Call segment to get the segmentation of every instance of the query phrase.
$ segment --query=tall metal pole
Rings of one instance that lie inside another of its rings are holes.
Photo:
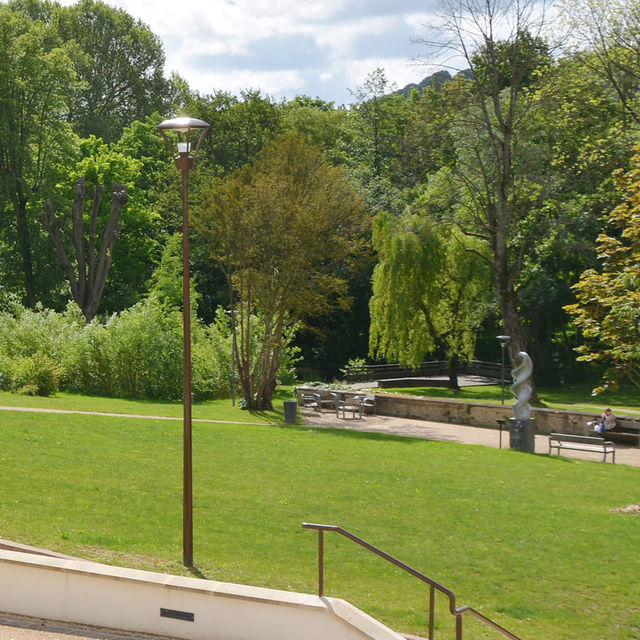
[[[192,428],[191,365],[191,319],[190,296],[190,278],[189,255],[190,251],[188,215],[188,171],[187,162],[181,167],[182,177],[183,199],[183,343],[183,564],[188,567],[193,567],[193,514],[192,481]]]
[[[504,382],[505,374],[504,376],[505,362],[505,348],[510,336],[506,335],[500,335],[496,337],[500,341],[501,349],[501,402],[504,406]]]
[[[236,371],[235,367],[236,351],[236,341],[235,322],[235,318],[237,313],[237,309],[231,309],[226,312],[230,317],[232,325],[232,376],[231,380],[232,386],[232,406],[235,406],[236,402],[236,395],[235,391],[236,383]]]
[[[209,123],[193,118],[181,117],[163,121],[157,127],[164,139],[177,167],[181,171],[183,198],[183,367],[183,564],[188,567],[193,567],[192,448],[192,396],[191,325],[189,247],[188,178],[188,173],[194,166],[197,153],[209,128]],[[193,146],[191,138],[192,131],[198,135],[197,142]],[[172,138],[177,138],[177,149],[172,142]],[[167,132],[172,132],[168,137]]]
[[[236,396],[235,391],[235,380],[236,376],[235,371],[235,344],[232,349],[232,406],[235,406],[235,400]]]
[[[501,404],[504,405],[504,370],[505,350],[505,343],[501,343]]]

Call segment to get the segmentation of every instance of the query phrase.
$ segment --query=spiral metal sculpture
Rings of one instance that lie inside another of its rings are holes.
[[[514,382],[510,389],[517,401],[512,405],[516,420],[528,420],[531,415],[532,409],[529,403],[529,400],[532,394],[532,389],[528,381],[532,375],[533,367],[531,358],[526,352],[522,351],[518,354],[521,359],[521,363],[511,371]]]

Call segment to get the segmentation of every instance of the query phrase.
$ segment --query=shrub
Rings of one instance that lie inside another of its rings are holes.
[[[13,389],[21,393],[32,395],[49,396],[55,394],[59,388],[59,383],[62,373],[62,369],[56,364],[52,358],[40,352],[38,352],[33,355],[18,359],[15,365],[13,385]]]
[[[0,354],[0,389],[5,390],[12,390],[14,385],[14,376],[15,368],[13,360],[5,354]]]
[[[192,364],[192,387],[195,400],[200,400],[229,397],[231,390],[231,383],[232,367],[231,360],[232,344],[230,335],[221,327],[215,323],[209,327],[197,325],[193,333]]]
[[[55,393],[58,388],[73,392],[111,396],[181,401],[183,384],[183,359],[182,312],[176,307],[164,304],[155,298],[150,298],[102,321],[96,319],[87,325],[78,307],[72,302],[64,313],[42,310],[32,311],[14,303],[11,310],[0,313],[0,389],[43,395]],[[214,323],[207,326],[194,319],[192,329],[192,390],[196,400],[229,397],[231,389],[232,363],[232,344],[229,319],[221,308]],[[294,347],[283,350],[278,376],[281,383],[291,383],[293,366],[297,357]]]
[[[163,307],[150,300],[134,305],[134,306],[111,318],[107,324],[108,342],[111,376],[114,395],[127,397],[178,400],[182,397],[182,316],[177,309]]]

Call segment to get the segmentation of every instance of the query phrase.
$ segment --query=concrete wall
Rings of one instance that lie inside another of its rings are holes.
[[[498,418],[507,421],[514,416],[510,404],[500,405],[476,403],[470,403],[463,401],[431,399],[388,394],[376,394],[376,404],[378,412],[383,415],[421,419],[491,428],[498,428]],[[536,422],[536,432],[542,434],[557,432],[581,435],[587,435],[587,421],[594,419],[594,414],[548,409],[534,408],[532,415]]]
[[[307,640],[403,640],[402,637],[346,602],[336,599],[127,569],[78,560],[42,556],[0,549],[0,610],[6,613],[193,640],[299,640],[303,637]],[[193,621],[161,616],[162,609],[193,615]]]
[[[498,428],[497,419],[505,420],[505,425],[508,425],[508,419],[513,417],[513,412],[511,407],[512,399],[508,398],[506,405],[485,404],[454,400],[436,399],[388,393],[376,393],[376,412],[382,415],[491,428]],[[588,435],[587,422],[595,418],[595,414],[548,409],[534,408],[532,415],[536,422],[536,433],[545,434],[556,432],[580,435]],[[355,392],[342,392],[347,396],[359,393]]]

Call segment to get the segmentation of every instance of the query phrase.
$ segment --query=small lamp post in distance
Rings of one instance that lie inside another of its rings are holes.
[[[231,318],[232,328],[232,374],[231,378],[232,386],[232,406],[235,406],[236,402],[235,383],[236,376],[235,369],[236,349],[235,334],[235,327],[236,317],[238,310],[236,309],[226,310],[226,314]]]
[[[505,371],[504,373],[505,365],[505,348],[511,336],[505,335],[500,335],[496,337],[499,341],[501,346],[501,404],[504,405],[504,381]]]
[[[165,141],[175,163],[182,175],[183,209],[183,224],[182,228],[183,246],[183,565],[193,568],[192,450],[191,337],[190,280],[189,257],[188,173],[195,165],[196,156],[209,128],[209,123],[194,118],[180,117],[165,120],[158,125],[158,129]],[[197,137],[194,145],[191,141]]]

